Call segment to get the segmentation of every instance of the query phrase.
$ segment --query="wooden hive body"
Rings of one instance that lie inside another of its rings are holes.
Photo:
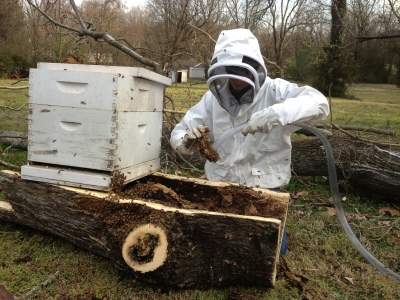
[[[28,165],[22,167],[22,178],[27,179],[102,190],[110,189],[112,173],[119,172],[125,176],[125,181],[129,182],[158,170],[160,159],[164,86],[171,83],[171,79],[141,68],[100,66],[68,64],[39,63],[37,69],[30,70],[28,153]]]

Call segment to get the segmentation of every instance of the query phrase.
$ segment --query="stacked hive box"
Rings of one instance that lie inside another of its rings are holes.
[[[159,169],[161,144],[164,86],[172,84],[170,79],[142,68],[99,66],[87,65],[39,63],[37,69],[31,69],[29,83],[29,100],[28,165],[22,167],[20,176],[24,179],[102,190],[109,190],[113,173],[123,173],[126,183],[147,175]]]

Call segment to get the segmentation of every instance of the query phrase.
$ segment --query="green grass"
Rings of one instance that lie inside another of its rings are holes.
[[[382,274],[365,260],[350,242],[337,219],[335,211],[328,201],[329,194],[327,187],[328,183],[321,181],[316,183],[314,178],[303,178],[300,184],[295,178],[288,187],[286,191],[302,195],[292,200],[287,222],[288,236],[290,243],[290,249],[294,255],[288,255],[287,260],[293,271],[298,272],[309,279],[308,284],[319,293],[319,299],[364,299],[399,299],[400,293],[400,285],[390,277]],[[347,218],[354,232],[372,255],[396,272],[400,272],[399,242],[400,228],[397,217],[379,213],[379,209],[393,204],[349,194],[342,194],[346,199],[343,203]],[[394,287],[393,293],[388,287]]]
[[[367,127],[372,127],[387,130],[394,130],[399,137],[400,133],[400,89],[393,85],[360,84],[351,86],[348,91],[356,97],[353,100],[332,98],[331,116],[325,121],[330,122],[332,117],[333,123],[339,126],[348,125],[355,125]]]
[[[171,109],[181,111],[187,111],[191,107],[195,105],[201,98],[207,90],[207,86],[205,82],[201,80],[191,80],[186,83],[174,83],[169,87],[167,87],[166,92],[166,96],[172,97],[174,101],[167,101],[166,106],[167,109]]]
[[[0,222],[0,284],[4,284],[12,293],[21,297],[59,271],[52,282],[36,291],[29,299],[136,299],[205,299],[228,299],[235,293],[251,295],[258,299],[400,299],[400,285],[392,278],[381,273],[368,263],[357,251],[346,236],[329,201],[330,193],[327,181],[321,177],[294,178],[285,189],[292,195],[287,222],[289,252],[285,259],[290,272],[285,275],[279,272],[275,288],[244,288],[239,286],[221,289],[171,291],[167,292],[158,290],[156,286],[149,287],[138,282],[132,277],[119,271],[109,260],[84,251],[57,237],[10,223]],[[350,225],[361,241],[375,257],[396,272],[400,272],[400,223],[398,217],[379,212],[380,208],[387,206],[400,210],[395,204],[344,192],[344,206]],[[350,93],[354,95],[354,99],[332,99],[332,110],[333,122],[337,125],[361,125],[393,130],[400,134],[400,90],[392,85],[363,85],[350,86]],[[18,91],[0,90],[0,130],[27,130],[26,116],[27,110],[14,113],[2,106],[21,107],[27,100],[27,90]],[[174,102],[167,103],[168,109],[185,110],[197,103],[208,87],[204,84],[190,84],[174,84],[166,89],[166,95],[173,98]],[[26,151],[0,143],[0,160],[20,166],[26,163]],[[0,80],[0,86],[11,85],[15,80]],[[5,200],[5,195],[0,192],[0,201]],[[389,141],[400,143],[398,137]],[[0,170],[8,168],[0,165]]]
[[[28,101],[28,89],[20,89],[16,90],[4,89],[0,89],[0,131],[3,130],[18,131],[27,132]],[[16,80],[4,79],[0,78],[0,86],[11,87],[28,86],[28,81],[23,81],[19,82]]]
[[[8,164],[19,167],[27,163],[27,151],[24,149],[19,148],[0,142],[0,160]],[[0,170],[3,169],[11,169],[1,164],[0,165]]]

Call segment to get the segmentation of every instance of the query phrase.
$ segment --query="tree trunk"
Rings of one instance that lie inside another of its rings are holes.
[[[109,194],[24,180],[20,179],[20,174],[4,170],[0,174],[0,180],[6,201],[0,201],[0,220],[17,223],[56,235],[94,253],[111,259],[119,269],[133,274],[138,280],[155,285],[159,288],[174,287],[189,288],[206,288],[230,285],[274,286],[282,232],[285,222],[289,195],[224,183],[214,183],[202,180],[184,178],[157,173],[130,184],[121,194]],[[134,195],[148,196],[152,198],[142,200]]]
[[[398,151],[386,150],[376,144],[366,142],[343,136],[332,136],[328,138],[331,144],[334,154],[336,165],[337,174],[339,178],[343,179],[354,188],[364,193],[394,202],[399,202],[400,198],[400,154]],[[328,176],[328,172],[325,154],[322,144],[318,139],[312,139],[293,141],[292,161],[293,165],[293,172],[299,176]]]
[[[347,16],[347,0],[331,0],[331,25],[330,44],[324,47],[326,55],[324,59],[320,61],[317,70],[317,81],[314,86],[325,95],[328,95],[332,97],[345,97],[347,90],[347,84],[349,80],[349,73],[351,69],[346,61],[343,45],[345,28]]]

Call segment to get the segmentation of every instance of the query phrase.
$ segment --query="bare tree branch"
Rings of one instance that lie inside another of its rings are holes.
[[[82,32],[80,30],[70,26],[60,23],[56,21],[44,12],[40,7],[30,0],[27,0],[28,4],[37,10],[46,18],[52,23],[57,26],[74,32],[78,33]],[[70,0],[70,2],[75,2],[72,0]]]
[[[280,72],[282,72],[282,68],[275,62],[268,60],[264,55],[262,56],[266,63],[270,65],[272,65],[279,69]]]
[[[153,68],[155,72],[162,74],[162,68],[160,64],[152,60],[145,58],[130,48],[120,43],[113,37],[107,32],[102,32],[94,31],[94,27],[91,31],[85,25],[85,23],[89,24],[90,22],[84,21],[74,1],[75,0],[70,0],[70,3],[75,13],[75,16],[80,24],[81,28],[77,28],[69,26],[65,24],[57,22],[52,18],[37,5],[31,0],[27,0],[30,6],[37,10],[54,25],[68,30],[76,33],[79,37],[86,36],[90,37],[97,41],[102,40],[110,45],[126,54],[135,60],[142,64]]]
[[[216,42],[217,41],[213,38],[212,37],[210,34],[195,26],[189,23],[187,24],[194,29],[199,31],[208,36],[210,40],[214,42],[215,44]]]
[[[395,1],[391,0],[388,0],[388,2],[390,6],[392,13],[394,14],[400,24],[400,13],[399,15],[398,10],[395,6],[395,4],[396,6]]]
[[[208,33],[197,27],[189,23],[188,24],[188,25],[196,30],[200,31],[201,32],[207,36],[209,37],[209,39],[215,43],[216,43],[216,40],[212,38],[212,36]],[[263,58],[267,64],[273,65],[281,71],[282,71],[281,67],[276,63],[267,59],[264,55]]]
[[[370,40],[379,39],[377,40],[387,39],[400,38],[400,34],[398,35],[392,35],[374,36],[363,36],[357,37],[355,38],[359,41],[357,42],[362,42]]]

